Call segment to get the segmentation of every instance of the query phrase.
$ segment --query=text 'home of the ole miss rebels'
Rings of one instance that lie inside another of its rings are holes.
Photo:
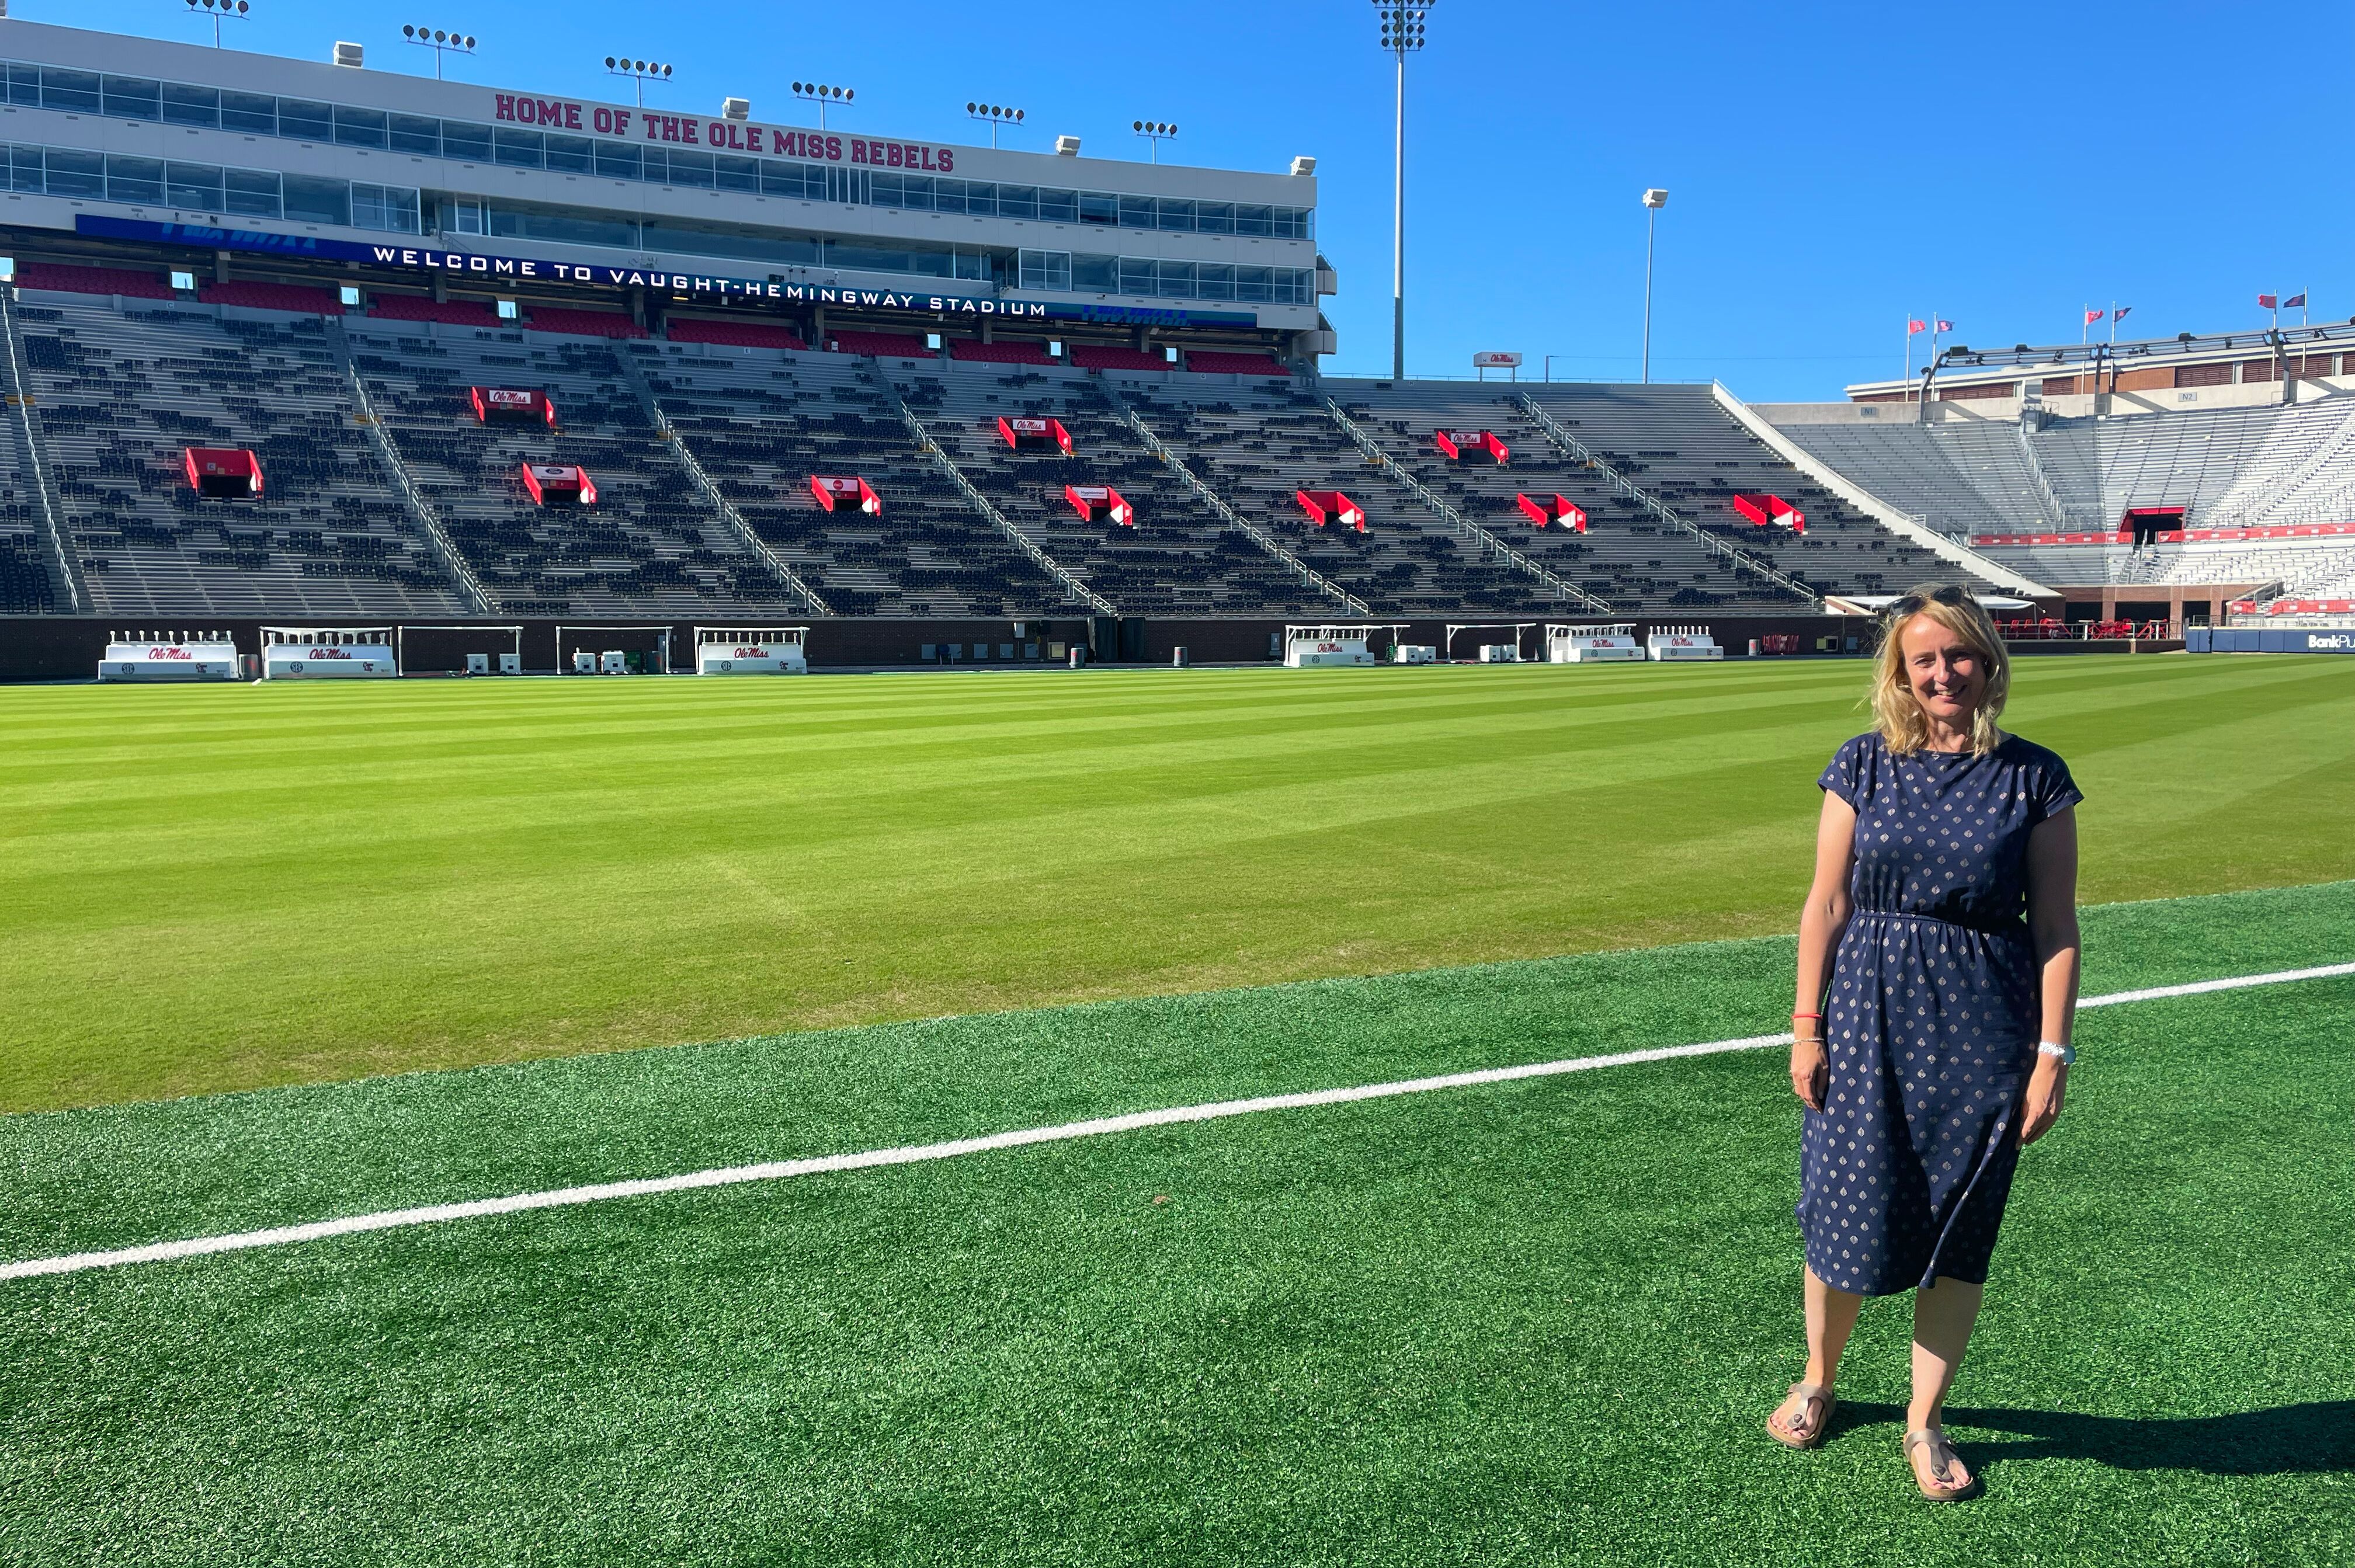
[[[745,122],[655,112],[502,92],[494,94],[495,119],[506,123],[713,149],[940,173],[954,172],[955,149],[940,145],[837,135],[751,124]]]

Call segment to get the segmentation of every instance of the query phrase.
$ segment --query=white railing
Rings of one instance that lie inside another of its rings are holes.
[[[747,517],[729,500],[670,421],[650,383],[628,349],[617,347],[615,357],[658,433],[711,507],[744,545],[764,562],[774,575],[802,599],[810,613],[826,616],[834,613],[825,601],[755,530]]]
[[[1138,439],[1226,522],[1291,570],[1301,581],[1333,598],[1355,614],[1371,614],[1369,604],[1323,575],[1282,545],[1280,541],[1240,515],[1186,464],[1107,382],[1098,389]]]
[[[330,339],[347,380],[359,422],[368,431],[378,457],[394,480],[410,513],[474,612],[485,615],[500,613],[498,605],[445,529],[436,511],[414,482],[373,406],[339,322],[330,318]]]
[[[13,285],[0,283],[0,327],[5,327],[9,373],[14,391],[13,398],[44,522],[45,536],[66,593],[69,613],[90,613],[88,595],[67,539],[48,470],[41,452],[41,431],[36,417],[14,314]]]
[[[1551,589],[1560,597],[1592,613],[1611,613],[1609,603],[1517,551],[1489,531],[1465,518],[1382,449],[1340,409],[1331,396],[1320,390],[1317,395],[1327,413],[1366,456],[1464,537],[1479,546],[1487,556]]]

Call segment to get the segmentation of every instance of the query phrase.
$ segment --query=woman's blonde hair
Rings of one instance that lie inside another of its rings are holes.
[[[1982,755],[1995,750],[2004,737],[1997,723],[2008,699],[2009,666],[1999,635],[1987,613],[1962,586],[1924,584],[1898,598],[1885,613],[1870,694],[1878,729],[1891,753],[1905,755],[1920,750],[1927,741],[1927,723],[1910,688],[1900,637],[1905,624],[1916,615],[1926,615],[1960,638],[1981,661],[1986,673],[1986,694],[1973,720],[1972,751]]]

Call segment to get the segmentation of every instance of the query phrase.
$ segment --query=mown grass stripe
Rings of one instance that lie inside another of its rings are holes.
[[[975,1154],[1273,1112],[1356,1103],[1788,1044],[1794,1037],[1786,1032],[1434,1075],[1423,1078],[1177,1106],[939,1142],[724,1168],[378,1211],[300,1224],[0,1264],[0,1281],[68,1274],[144,1263],[171,1261],[415,1226],[738,1185],[931,1162]],[[2355,962],[2137,989],[2082,999],[2080,1009],[2355,975]]]

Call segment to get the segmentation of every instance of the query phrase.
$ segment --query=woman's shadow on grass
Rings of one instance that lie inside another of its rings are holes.
[[[2215,1416],[2172,1418],[2129,1418],[2042,1411],[1948,1407],[1945,1420],[1954,1426],[2014,1434],[2029,1441],[1994,1445],[1957,1443],[1958,1451],[1972,1464],[2046,1458],[2084,1459],[2126,1470],[2183,1469],[2223,1477],[2355,1471],[2355,1400],[2307,1403]],[[1902,1406],[1867,1403],[1840,1406],[1838,1423],[1904,1422]]]

